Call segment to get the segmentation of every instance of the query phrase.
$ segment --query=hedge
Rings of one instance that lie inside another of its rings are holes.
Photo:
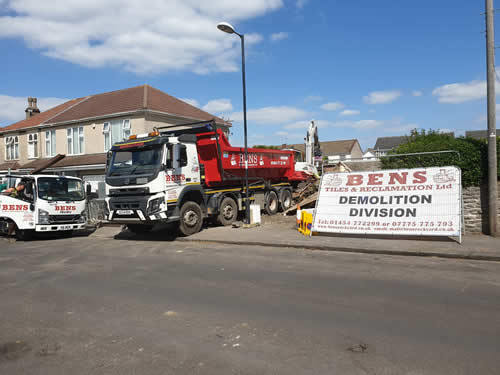
[[[486,181],[487,177],[487,145],[486,140],[479,140],[472,138],[458,137],[456,138],[450,135],[442,134],[432,130],[427,131],[423,130],[419,132],[415,130],[408,137],[407,143],[402,144],[388,154],[402,154],[451,150],[458,151],[459,155],[456,153],[448,153],[427,155],[384,157],[381,158],[382,169],[417,168],[425,167],[448,166],[453,165],[461,168],[462,172],[462,182],[463,186],[478,186]],[[498,154],[500,146],[500,137],[497,137],[497,175],[500,175],[500,166]]]

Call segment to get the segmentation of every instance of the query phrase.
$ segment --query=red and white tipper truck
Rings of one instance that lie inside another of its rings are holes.
[[[212,218],[220,224],[229,225],[236,220],[239,212],[245,210],[245,148],[231,146],[222,130],[212,120],[156,129],[152,133],[141,135],[132,135],[130,139],[113,145],[108,156],[106,175],[106,190],[109,222],[125,224],[132,232],[143,233],[151,230],[157,222],[178,222],[180,232],[187,236],[200,231],[204,218]],[[250,200],[261,205],[270,216],[292,205],[292,193],[300,183],[312,176],[307,171],[295,169],[295,152],[291,150],[280,150],[248,148],[248,172]]]

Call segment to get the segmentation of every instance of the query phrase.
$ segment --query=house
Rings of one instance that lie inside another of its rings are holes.
[[[50,167],[46,172],[81,177],[88,181],[103,181],[106,161],[106,154],[112,144],[127,138],[132,134],[148,133],[156,127],[213,119],[225,132],[229,133],[230,123],[148,85],[135,87],[73,99],[45,111],[39,111],[36,98],[28,98],[28,106],[26,110],[26,119],[0,129],[0,170],[16,169],[22,172],[28,172],[35,169],[57,154],[66,154],[65,158]]]
[[[363,160],[375,160],[377,158],[375,152],[373,148],[368,148],[363,155]]]
[[[388,152],[393,150],[402,144],[407,143],[408,139],[408,136],[392,136],[390,137],[378,137],[375,145],[373,148],[372,154],[374,152],[376,157],[386,156]]]
[[[469,137],[477,139],[487,139],[487,130],[478,130],[474,131],[466,131],[465,134],[466,137]],[[500,131],[498,128],[496,131],[496,136],[499,137],[500,137]]]
[[[363,158],[363,153],[359,143],[357,139],[351,139],[353,140],[348,140],[328,141],[320,142],[320,147],[322,154],[323,160],[326,156],[329,161],[333,161],[354,159]],[[282,148],[292,148],[300,151],[305,154],[305,144],[292,144],[290,145],[283,145]]]

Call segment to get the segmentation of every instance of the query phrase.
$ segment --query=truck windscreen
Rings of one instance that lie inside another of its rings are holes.
[[[70,179],[62,177],[58,178],[43,177],[38,179],[38,195],[40,199],[51,201],[80,201],[85,199],[85,195],[83,185],[80,180]]]
[[[156,147],[148,148],[143,148],[135,150],[126,150],[114,151],[108,168],[108,176],[120,176],[129,175],[148,174],[155,173],[161,165],[162,153],[162,149],[161,145]]]

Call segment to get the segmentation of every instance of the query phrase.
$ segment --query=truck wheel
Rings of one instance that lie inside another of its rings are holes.
[[[33,237],[34,233],[34,231],[32,230],[20,230],[16,228],[15,235],[16,233],[16,239],[20,241],[28,241]]]
[[[233,198],[225,197],[222,201],[219,208],[219,213],[217,217],[217,223],[224,226],[231,225],[236,219],[238,214],[237,205]]]
[[[279,202],[278,197],[275,191],[272,190],[267,193],[265,200],[265,210],[268,215],[275,215],[278,211],[279,206]]]
[[[281,191],[280,201],[280,205],[281,209],[283,212],[290,208],[292,204],[292,195],[289,189],[283,189],[282,193]]]
[[[188,236],[196,233],[200,231],[203,223],[202,211],[199,205],[195,202],[190,201],[183,204],[180,210],[180,219],[179,228],[181,232],[184,236]]]
[[[134,224],[131,224],[127,225],[128,230],[136,234],[140,234],[147,233],[151,231],[153,227],[152,225]]]

